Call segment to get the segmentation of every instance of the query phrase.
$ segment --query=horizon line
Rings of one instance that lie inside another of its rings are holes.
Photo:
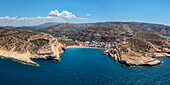
[[[152,24],[159,25],[170,26],[170,24],[160,23],[152,22],[138,21],[98,21],[96,22],[46,22],[41,24],[35,25],[25,25],[19,26],[5,25],[0,25],[0,27],[30,27],[35,26],[35,27],[43,24],[50,23],[57,23],[61,24],[64,23],[77,24],[87,24],[100,23],[107,23],[111,22],[116,23],[139,23]]]

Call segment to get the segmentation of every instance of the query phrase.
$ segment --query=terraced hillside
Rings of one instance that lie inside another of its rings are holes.
[[[60,43],[54,37],[50,35],[45,33],[41,33],[24,30],[15,30],[14,28],[0,27],[0,56],[3,58],[7,58],[11,59],[24,63],[32,65],[37,65],[35,66],[39,65],[31,60],[32,59],[47,59],[56,60],[60,60],[60,54],[64,52],[63,51],[65,47]]]

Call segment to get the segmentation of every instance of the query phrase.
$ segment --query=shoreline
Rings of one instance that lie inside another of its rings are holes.
[[[28,65],[37,66],[38,66],[40,65],[34,62],[30,62],[19,59],[14,59],[16,58],[2,56],[0,54],[0,58],[3,59],[10,59],[14,61]]]
[[[105,49],[103,48],[94,47],[90,47],[82,46],[74,45],[72,46],[67,46],[66,49],[73,48],[90,48],[101,49]]]

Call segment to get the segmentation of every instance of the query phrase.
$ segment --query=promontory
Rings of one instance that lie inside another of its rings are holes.
[[[120,63],[125,65],[132,66],[153,66],[158,65],[162,63],[163,62],[153,58],[159,58],[170,57],[170,39],[158,34],[149,32],[135,32],[134,35],[126,37],[126,36],[120,38],[120,40],[116,45],[104,52],[105,55],[108,55],[113,58]]]
[[[19,30],[13,29],[9,27],[1,27],[0,30],[0,57],[3,58],[7,58],[23,63],[31,65],[39,66],[37,65],[40,65],[30,59],[45,59],[56,60],[60,60],[60,54],[64,52],[65,46],[58,42],[54,37],[49,34],[43,33],[34,32],[25,30]]]

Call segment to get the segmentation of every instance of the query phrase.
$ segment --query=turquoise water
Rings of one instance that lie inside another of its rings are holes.
[[[62,58],[61,62],[46,60],[33,60],[41,65],[40,66],[40,67],[31,66],[18,63],[11,60],[5,59],[0,59],[0,85],[111,85],[115,84],[124,85],[132,85],[137,84],[141,85],[146,84],[154,85],[163,84],[170,84],[170,58],[160,58],[159,60],[163,61],[164,63],[158,66],[152,67],[129,67],[122,65],[121,65],[112,59],[108,56],[103,55],[101,54],[105,51],[102,49],[98,49],[78,48],[75,48],[71,49],[67,49],[63,55],[61,56]]]
[[[164,36],[169,38],[170,38],[170,36]]]

